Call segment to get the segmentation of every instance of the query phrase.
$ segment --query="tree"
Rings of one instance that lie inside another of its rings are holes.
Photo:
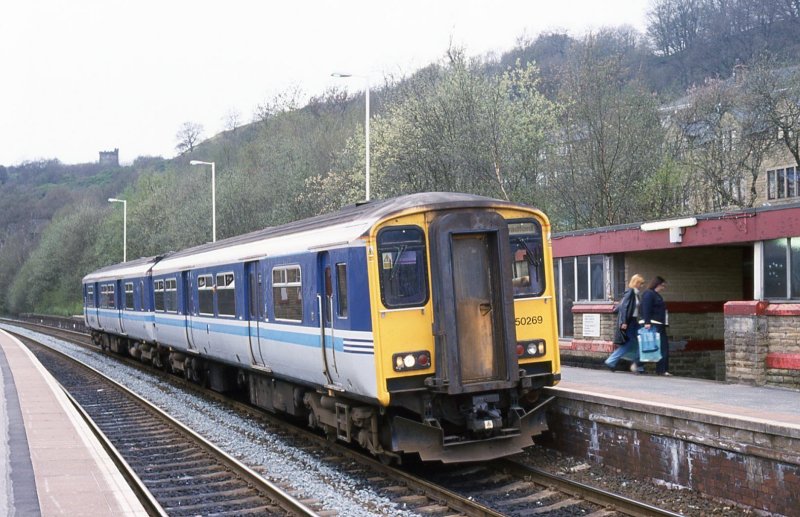
[[[596,36],[589,35],[573,52],[565,70],[559,99],[563,106],[560,132],[553,136],[559,151],[550,157],[550,188],[556,204],[551,216],[562,225],[574,229],[619,224],[638,219],[650,211],[650,201],[646,188],[650,177],[659,169],[663,134],[655,98],[635,81],[627,81],[630,71],[623,66],[623,53],[607,54],[598,46]]]
[[[199,142],[203,131],[203,126],[197,123],[191,122],[184,122],[177,133],[176,138],[178,142],[175,149],[181,154],[189,152],[193,152],[196,146]]]
[[[756,183],[760,175],[765,158],[772,145],[772,131],[766,131],[741,85],[733,81],[709,80],[701,87],[691,89],[689,93],[689,105],[677,113],[675,120],[681,129],[685,142],[684,162],[690,168],[692,189],[695,194],[691,200],[692,209],[704,211],[753,206],[757,197]]]

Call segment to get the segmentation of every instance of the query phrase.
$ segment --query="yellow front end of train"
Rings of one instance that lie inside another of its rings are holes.
[[[531,437],[546,429],[542,388],[556,384],[560,378],[555,297],[549,222],[544,214],[532,208],[498,201],[478,206],[416,207],[377,222],[368,236],[367,251],[378,395],[384,416],[384,443],[391,442],[391,451],[419,453],[423,460],[474,461],[512,454],[533,443]]]

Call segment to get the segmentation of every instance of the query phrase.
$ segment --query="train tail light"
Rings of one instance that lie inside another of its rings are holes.
[[[430,368],[431,364],[430,355],[428,351],[417,351],[415,352],[410,352],[398,353],[393,355],[393,361],[394,370],[398,372],[402,371],[417,370]]]

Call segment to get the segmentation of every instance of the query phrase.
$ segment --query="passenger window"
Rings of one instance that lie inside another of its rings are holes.
[[[424,234],[418,226],[382,229],[378,235],[378,253],[380,273],[381,295],[383,303],[387,308],[399,308],[425,305],[428,299],[427,280],[427,267]]]
[[[347,268],[345,263],[337,263],[336,268],[337,296],[337,315],[341,318],[348,318],[348,308],[347,275]]]
[[[154,280],[154,290],[155,310],[160,312],[164,312],[165,308],[164,291],[164,280]]]
[[[134,283],[125,283],[125,310],[134,310]]]
[[[508,226],[512,259],[512,283],[515,297],[523,297],[540,296],[545,290],[545,276],[542,233],[540,224],[534,220],[509,222]]]
[[[277,267],[272,270],[272,286],[275,317],[277,319],[293,321],[302,321],[303,317],[302,296],[301,270],[299,266],[287,266],[283,267]]]
[[[86,300],[85,305],[88,307],[95,307],[94,290],[94,286],[87,286],[86,295]]]
[[[199,313],[205,315],[213,315],[213,297],[214,283],[212,275],[202,275],[198,277],[198,291]]]
[[[216,274],[217,297],[218,307],[218,315],[223,316],[235,316],[235,278],[232,272]]]
[[[115,287],[112,283],[107,286],[107,306],[112,309],[116,308],[115,291]]]
[[[177,283],[176,279],[173,278],[164,280],[164,308],[165,312],[177,313]]]

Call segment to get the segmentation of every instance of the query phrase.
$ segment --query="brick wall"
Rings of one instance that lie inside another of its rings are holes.
[[[726,377],[728,381],[758,385],[771,385],[788,388],[800,389],[800,304],[773,304],[756,301],[752,302],[730,302],[725,305],[725,321]]]
[[[704,247],[700,248],[682,248],[671,250],[661,250],[632,253],[625,255],[626,279],[637,273],[643,275],[648,281],[656,275],[661,276],[667,280],[667,288],[661,293],[666,301],[688,301],[692,302],[737,300],[742,299],[743,287],[742,269],[743,249],[739,247]]]

